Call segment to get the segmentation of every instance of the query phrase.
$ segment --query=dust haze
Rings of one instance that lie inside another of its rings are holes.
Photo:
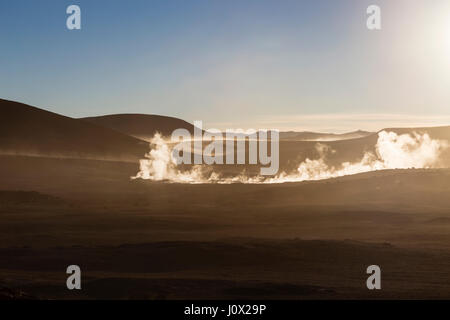
[[[260,177],[258,165],[175,165],[171,156],[172,145],[166,137],[172,128],[180,125],[191,131],[193,126],[184,121],[169,118],[160,125],[150,116],[127,115],[93,119],[74,119],[15,102],[0,99],[0,179],[0,297],[8,299],[380,299],[416,298],[421,299],[450,299],[450,127],[406,128],[390,128],[348,139],[316,141],[280,137],[280,171],[275,177]],[[79,264],[83,275],[82,291],[69,291],[65,286],[67,265]],[[370,291],[365,287],[367,265],[381,265],[383,290]],[[139,139],[138,134],[149,138],[150,143]]]
[[[220,172],[209,172],[209,176],[204,175],[200,166],[195,166],[190,170],[184,171],[177,169],[177,164],[172,154],[172,149],[169,142],[164,140],[160,134],[156,134],[150,142],[151,150],[146,156],[147,159],[140,160],[140,170],[133,179],[139,178],[147,180],[183,183],[271,183],[297,182],[332,178],[379,170],[416,168],[416,169],[440,167],[440,154],[449,147],[446,140],[431,139],[427,133],[421,134],[416,133],[399,135],[394,132],[380,131],[378,135],[378,139],[375,147],[376,153],[366,152],[359,162],[344,162],[335,167],[328,165],[326,161],[328,154],[337,152],[328,145],[323,143],[318,143],[314,146],[321,158],[315,159],[307,159],[299,164],[296,170],[288,173],[282,172],[274,177],[268,178],[263,176],[249,177],[244,173],[231,177],[221,178]]]

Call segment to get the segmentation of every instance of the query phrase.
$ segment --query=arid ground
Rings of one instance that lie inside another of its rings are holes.
[[[277,184],[185,184],[129,179],[139,171],[138,157],[148,151],[148,143],[124,133],[82,120],[46,114],[42,110],[29,116],[30,107],[1,100],[2,118],[0,172],[0,297],[48,299],[369,299],[389,298],[450,299],[450,169],[412,169],[375,171],[325,180]],[[333,161],[361,154],[363,150],[373,148],[374,135],[329,142],[338,151]],[[280,144],[280,164],[287,167],[313,149],[313,141],[291,141]],[[82,291],[66,289],[66,267],[78,264],[82,271]],[[382,290],[368,290],[366,268],[374,264],[380,266],[382,273]],[[429,130],[438,139],[450,138],[449,127]]]

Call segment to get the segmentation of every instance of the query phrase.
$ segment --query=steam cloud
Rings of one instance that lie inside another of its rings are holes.
[[[378,170],[393,169],[422,168],[432,168],[438,166],[439,156],[444,149],[448,148],[447,141],[431,139],[429,135],[416,133],[399,135],[394,132],[381,131],[378,135],[375,154],[367,151],[359,162],[345,162],[338,166],[329,166],[326,162],[327,155],[335,152],[328,145],[317,143],[316,148],[321,158],[312,160],[308,158],[299,165],[296,171],[289,173],[283,172],[272,178],[262,176],[250,177],[243,174],[232,177],[223,177],[214,172],[207,175],[203,172],[201,166],[194,166],[191,170],[181,171],[177,166],[169,146],[159,134],[155,135],[151,141],[151,151],[140,162],[140,171],[133,179],[137,178],[178,183],[254,183],[274,183],[295,182],[326,179],[366,172]]]

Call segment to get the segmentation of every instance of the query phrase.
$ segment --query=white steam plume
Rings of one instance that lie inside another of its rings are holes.
[[[330,166],[325,162],[327,154],[337,152],[326,145],[319,143],[315,146],[321,158],[312,160],[308,158],[299,165],[296,171],[289,173],[283,172],[272,178],[262,176],[250,177],[243,174],[233,177],[222,177],[214,172],[208,176],[203,173],[200,166],[195,166],[189,171],[180,171],[177,166],[169,147],[158,133],[151,141],[152,149],[140,163],[140,171],[134,178],[150,179],[156,181],[164,181],[182,183],[272,183],[295,182],[326,179],[348,175],[378,170],[393,169],[422,168],[432,168],[438,166],[439,154],[448,147],[447,141],[431,139],[429,135],[416,133],[399,135],[394,132],[381,131],[378,135],[376,147],[376,154],[367,151],[360,162],[344,162],[339,167]]]
[[[150,152],[144,156],[148,159],[140,159],[140,170],[135,177],[131,179],[142,178],[140,179],[159,181],[167,181],[181,183],[201,183],[205,182],[200,171],[200,167],[196,166],[191,171],[185,172],[178,171],[176,162],[172,155],[172,152],[168,145],[164,140],[159,133],[156,133],[150,142],[151,148]]]

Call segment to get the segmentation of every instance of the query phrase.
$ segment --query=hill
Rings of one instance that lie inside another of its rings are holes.
[[[360,130],[341,134],[329,133],[305,132],[287,131],[289,132],[280,132],[280,140],[303,141],[328,141],[345,140],[365,137],[374,134],[373,132],[363,131],[364,130]]]
[[[79,158],[133,161],[139,159],[148,149],[148,143],[110,129],[84,121],[75,119],[57,114],[24,104],[0,99],[0,153],[6,154]]]
[[[114,114],[112,115],[107,115],[103,116],[82,118],[84,121],[101,126],[112,129],[125,134],[144,140],[148,141],[158,132],[165,136],[170,136],[174,130],[181,128],[187,129],[192,135],[194,127],[193,125],[181,119],[170,117],[157,115],[135,114]]]

